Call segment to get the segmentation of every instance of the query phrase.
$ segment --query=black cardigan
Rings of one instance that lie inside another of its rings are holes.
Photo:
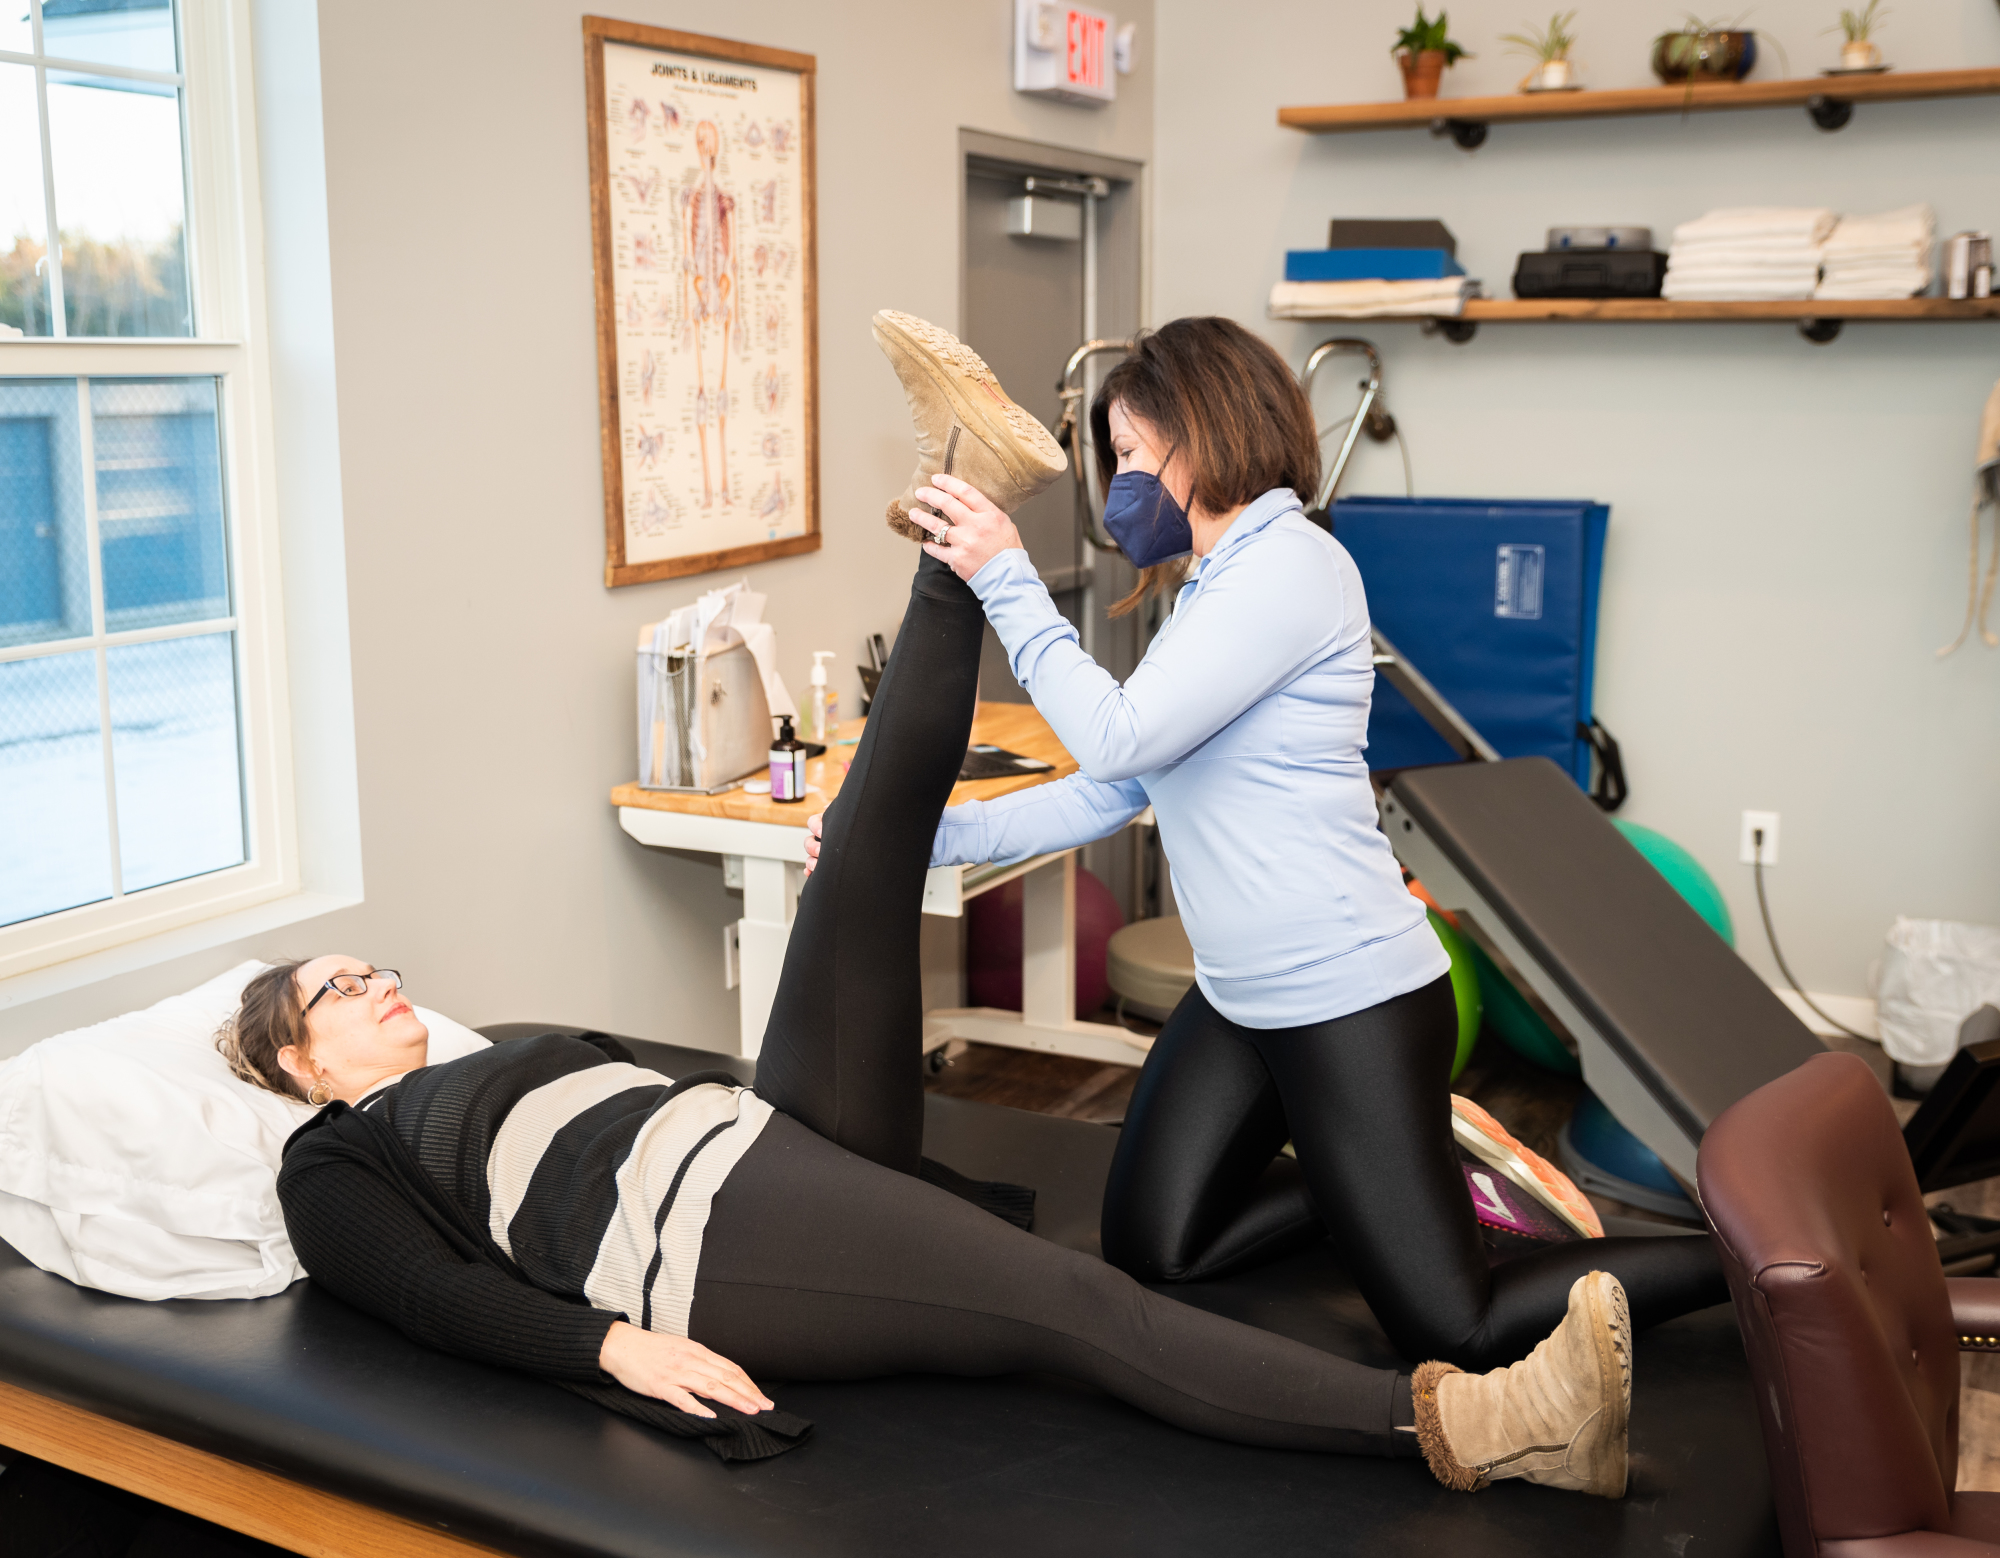
[[[599,1367],[599,1353],[610,1324],[624,1317],[544,1291],[529,1283],[483,1225],[419,1165],[389,1119],[395,1100],[381,1093],[360,1110],[335,1101],[287,1140],[276,1185],[293,1247],[312,1279],[340,1298],[394,1326],[413,1340],[455,1355],[536,1375],[599,1404],[678,1436],[699,1438],[724,1460],[760,1459],[789,1449],[810,1433],[810,1422],[774,1408],[751,1417],[714,1401],[715,1419],[700,1418],[625,1388]],[[586,1039],[599,1052],[585,1063],[632,1059],[617,1040],[593,1034]],[[547,1035],[520,1043],[522,1060],[577,1041]],[[705,1082],[736,1082],[722,1073],[701,1073],[678,1080],[668,1096]]]

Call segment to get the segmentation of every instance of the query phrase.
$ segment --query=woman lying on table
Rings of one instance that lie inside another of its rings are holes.
[[[1467,1490],[1509,1476],[1615,1497],[1625,1488],[1631,1337],[1621,1288],[1601,1272],[1577,1280],[1565,1319],[1525,1362],[1481,1376],[1429,1362],[1410,1375],[1365,1366],[1153,1294],[1114,1267],[1039,1239],[919,1176],[922,1122],[918,932],[922,887],[939,819],[968,743],[984,619],[978,598],[941,561],[921,559],[898,643],[803,892],[753,1091],[711,1074],[672,1080],[632,1064],[620,1046],[547,1033],[425,1068],[426,1033],[391,971],[339,955],[279,966],[253,980],[223,1045],[244,1077],[326,1108],[289,1140],[277,1185],[292,1243],[315,1282],[424,1345],[543,1377],[675,1432],[703,1435],[727,1459],[776,1453],[805,1432],[752,1379],[851,1380],[916,1371],[975,1376],[1038,1371],[1084,1381],[1184,1429],[1254,1446],[1424,1458],[1443,1482]]]

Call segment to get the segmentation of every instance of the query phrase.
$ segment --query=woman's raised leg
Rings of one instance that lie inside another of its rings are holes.
[[[922,555],[903,622],[843,787],[826,813],[819,864],[804,886],[758,1063],[756,1087],[761,1097],[833,1142],[888,1168],[915,1175],[920,1164],[923,1102],[920,1075],[922,1012],[918,947],[923,884],[938,823],[965,756],[974,712],[984,615],[977,597],[946,565]]]

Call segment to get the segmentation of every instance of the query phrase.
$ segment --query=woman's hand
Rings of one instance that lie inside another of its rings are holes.
[[[941,512],[950,523],[948,530],[935,516],[912,510],[910,517],[923,527],[944,536],[944,542],[923,542],[924,551],[945,562],[961,580],[968,580],[999,552],[1024,547],[1013,521],[975,488],[957,477],[940,473],[914,494],[917,501]]]
[[[806,826],[807,835],[804,847],[807,858],[803,874],[809,877],[816,868],[821,849],[821,842],[823,830],[823,813],[815,813],[808,820]]]
[[[739,1367],[688,1338],[646,1330],[616,1320],[607,1333],[600,1352],[600,1366],[617,1381],[639,1394],[663,1400],[694,1416],[712,1418],[716,1414],[696,1400],[697,1393],[751,1415],[774,1406]]]

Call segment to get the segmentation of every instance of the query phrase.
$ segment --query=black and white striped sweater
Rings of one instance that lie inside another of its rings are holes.
[[[314,1281],[422,1343],[455,1354],[534,1373],[674,1432],[698,1433],[727,1458],[775,1453],[808,1426],[785,1413],[698,1420],[616,1386],[597,1364],[605,1333],[615,1320],[685,1335],[710,1201],[773,1112],[768,1104],[721,1072],[672,1080],[639,1067],[616,1039],[544,1034],[411,1073],[352,1108],[332,1104],[288,1140],[277,1184],[290,1238]]]

